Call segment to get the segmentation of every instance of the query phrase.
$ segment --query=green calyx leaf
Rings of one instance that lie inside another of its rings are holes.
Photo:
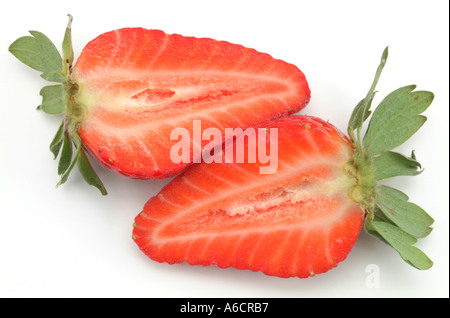
[[[40,109],[49,114],[61,114],[65,112],[65,108],[67,96],[65,88],[62,84],[57,84],[59,85],[46,86],[41,89],[40,94],[43,99],[41,106],[40,104]]]
[[[107,191],[105,187],[98,176],[95,171],[92,167],[83,149],[80,149],[79,158],[78,156],[77,164],[79,171],[81,174],[83,178],[88,184],[98,188],[102,195],[107,195]]]
[[[82,148],[82,142],[77,133],[78,126],[85,117],[86,109],[76,102],[79,86],[72,78],[72,68],[74,57],[71,34],[73,16],[68,15],[69,21],[66,28],[62,45],[62,57],[56,47],[47,36],[37,31],[30,31],[31,36],[25,36],[18,39],[11,44],[8,50],[19,60],[30,67],[42,73],[41,77],[51,82],[56,82],[61,84],[45,86],[41,89],[42,103],[38,108],[49,114],[56,115],[65,114],[62,122],[50,145],[50,150],[56,160],[59,155],[58,172],[60,179],[57,186],[64,184],[67,180],[70,173],[76,164],[84,180],[89,184],[98,188],[103,195],[107,194],[104,186],[93,169],[85,152]]]
[[[365,98],[358,103],[353,112],[350,119],[348,127],[348,132],[350,137],[355,140],[354,130],[357,130],[357,138],[359,143],[361,139],[360,136],[362,126],[365,121],[370,115],[370,109],[375,93],[375,89],[387,60],[388,54],[388,47],[386,47],[383,52],[380,63],[377,69],[374,79],[370,88]]]
[[[72,157],[73,153],[72,140],[71,136],[66,132],[64,133],[63,144],[61,154],[58,167],[58,174],[61,176],[69,173],[71,168],[69,169],[71,165]],[[67,180],[63,180],[65,181],[61,183],[63,183]]]
[[[33,36],[27,36],[19,38],[11,44],[8,50],[23,63],[36,70],[42,72],[41,77],[47,80],[62,83],[65,79],[63,73],[63,66],[61,56],[53,43],[43,34],[37,31],[28,31]]]
[[[371,119],[363,142],[369,153],[373,155],[380,154],[384,152],[395,148],[402,144],[418,131],[425,122],[427,117],[419,115],[427,109],[431,104],[434,97],[433,93],[425,91],[412,91],[417,87],[414,85],[410,85],[398,89],[388,95],[379,105],[374,112]]]
[[[422,208],[408,201],[409,199],[407,195],[400,191],[384,185],[380,185],[376,187],[375,204],[385,218],[385,219],[399,227],[411,235],[418,238],[425,237],[433,230],[430,227],[434,221]]]
[[[376,180],[381,180],[397,176],[414,176],[419,174],[424,170],[418,170],[421,169],[421,164],[416,160],[413,151],[411,157],[407,157],[402,154],[390,151],[387,151],[377,156],[373,157],[374,176]]]
[[[62,146],[64,139],[64,134],[65,130],[64,123],[64,119],[50,145],[50,150],[53,154],[55,159],[57,158],[60,150]]]
[[[433,263],[428,257],[428,256],[415,246],[412,246],[418,241],[415,237],[407,233],[400,228],[387,222],[377,220],[365,221],[365,227],[368,233],[378,237],[383,241],[393,247],[406,262],[417,269],[426,270],[432,267]]]
[[[84,180],[90,185],[97,187],[103,195],[108,194],[103,184],[93,169],[82,147],[81,139],[79,137],[76,132],[76,127],[72,127],[63,133],[63,141],[61,154],[58,167],[58,173],[61,178],[56,187],[58,187],[66,182],[70,173],[76,164]],[[75,153],[73,153],[73,148],[75,148]]]
[[[348,130],[349,136],[353,136],[353,138],[355,138],[354,134],[354,130],[355,130],[360,127],[362,127],[363,122],[369,117],[371,113],[370,108],[373,99],[375,95],[374,91],[372,94],[365,98],[360,101],[354,109],[351,116],[348,126]]]
[[[65,34],[62,45],[62,49],[64,62],[64,68],[66,73],[70,73],[74,59],[74,55],[73,51],[71,34],[72,24],[73,17],[69,14],[69,16],[68,14],[69,20],[68,24],[66,28]]]
[[[348,174],[355,178],[355,186],[348,192],[351,198],[365,207],[367,212],[365,223],[365,229],[369,232],[394,248],[407,263],[419,269],[429,269],[433,263],[424,253],[414,246],[418,238],[426,237],[432,230],[431,226],[434,221],[422,208],[410,202],[408,196],[396,189],[382,185],[378,185],[378,181],[398,176],[413,176],[422,172],[422,166],[416,159],[414,152],[409,157],[391,150],[402,144],[418,131],[427,119],[421,114],[430,106],[434,97],[433,93],[425,91],[415,91],[416,85],[404,86],[387,95],[373,112],[370,109],[374,99],[376,85],[387,60],[388,52],[387,47],[382,54],[381,61],[370,89],[365,98],[358,103],[353,112],[348,125],[349,136],[354,145],[355,155],[347,164],[345,168]],[[370,118],[369,125],[363,137],[362,128],[365,121]]]
[[[82,147],[81,139],[79,137],[76,133],[76,131],[73,126],[70,133],[65,133],[58,169],[58,174],[62,177],[56,186],[58,187],[66,182],[70,173],[76,164],[81,175],[88,184],[97,187],[103,196],[107,194],[106,189],[96,173],[93,169]],[[73,154],[73,147],[75,147],[75,154]]]
[[[57,187],[63,184],[67,181],[69,175],[76,163],[80,152],[81,146],[76,142],[77,138],[72,138],[75,136],[69,135],[66,131],[64,138],[63,146],[58,167],[58,173],[61,177],[59,182],[57,183]],[[74,141],[76,150],[73,156],[72,143]]]

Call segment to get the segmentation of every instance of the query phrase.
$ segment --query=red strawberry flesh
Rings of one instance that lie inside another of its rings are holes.
[[[362,225],[364,214],[360,206],[348,198],[347,191],[356,181],[344,172],[344,164],[351,158],[353,151],[351,142],[331,125],[317,118],[301,116],[293,116],[266,123],[264,127],[278,128],[278,171],[274,174],[259,174],[260,163],[202,163],[193,165],[170,183],[156,196],[150,199],[136,219],[133,237],[138,246],[151,258],[159,262],[210,265],[247,269],[281,277],[306,277],[327,271],[345,259],[356,241]]]
[[[308,85],[302,72],[295,66],[243,46],[210,39],[187,37],[175,34],[168,35],[161,31],[138,28],[127,28],[103,34],[86,45],[73,69],[73,77],[81,89],[75,100],[86,109],[86,115],[79,125],[79,134],[84,144],[96,158],[107,167],[127,176],[138,178],[163,178],[176,174],[186,167],[187,163],[173,163],[170,157],[170,148],[176,141],[170,140],[170,132],[179,126],[188,129],[192,137],[192,121],[197,119],[202,121],[202,130],[213,126],[220,129],[253,126],[266,120],[280,117],[299,111],[308,103],[310,96]],[[202,147],[206,142],[201,145],[194,145],[191,140],[190,147]],[[192,158],[192,162],[199,158]]]

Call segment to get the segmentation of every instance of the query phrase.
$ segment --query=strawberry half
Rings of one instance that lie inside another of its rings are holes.
[[[367,230],[395,248],[406,261],[417,268],[424,269],[431,267],[432,263],[427,256],[413,245],[419,237],[428,236],[433,219],[420,208],[409,202],[407,196],[397,190],[378,184],[378,180],[400,175],[416,175],[420,166],[413,156],[409,158],[390,150],[410,137],[424,123],[424,117],[419,115],[430,105],[434,95],[429,92],[413,92],[414,86],[403,87],[387,96],[374,112],[363,140],[360,130],[369,113],[375,87],[387,57],[386,49],[373,84],[366,98],[358,104],[349,123],[349,138],[330,124],[316,117],[292,116],[265,123],[254,128],[265,137],[265,143],[257,143],[256,152],[269,149],[270,142],[277,141],[278,157],[277,171],[272,174],[261,174],[261,168],[268,165],[263,161],[237,163],[203,162],[191,166],[148,201],[143,210],[135,219],[133,238],[141,250],[153,260],[170,264],[186,262],[193,265],[216,265],[222,268],[230,267],[260,271],[268,275],[303,278],[328,271],[345,259],[355,243],[364,223]],[[239,135],[231,146],[227,144],[223,151],[226,157],[228,147],[237,147],[246,137]],[[244,153],[250,155],[254,148],[249,141],[244,143]],[[388,129],[395,129],[395,135],[388,137],[392,132]],[[276,133],[278,138],[270,138]]]
[[[129,177],[145,179],[170,177],[178,173],[191,163],[197,161],[206,142],[197,144],[192,141],[184,141],[191,150],[190,160],[176,163],[170,157],[170,149],[178,140],[171,140],[171,132],[176,128],[185,128],[192,134],[192,120],[202,120],[202,131],[214,127],[223,132],[224,128],[247,128],[267,120],[289,115],[305,107],[310,98],[310,91],[304,75],[296,66],[273,58],[267,54],[232,43],[205,38],[187,37],[175,34],[169,35],[161,31],[138,28],[126,28],[105,33],[88,43],[73,66],[74,59],[71,41],[71,16],[63,44],[63,56],[62,60],[53,44],[42,33],[31,31],[32,37],[23,37],[13,43],[8,49],[24,63],[42,72],[42,77],[62,84],[44,87],[41,93],[43,99],[42,110],[54,114],[65,113],[62,125],[50,147],[56,158],[62,147],[60,168],[61,183],[66,181],[71,168],[77,163],[85,179],[106,194],[103,185],[91,167],[84,151],[86,150],[106,168]],[[72,159],[72,144],[76,146]],[[224,143],[223,139],[216,144]]]
[[[301,116],[292,116],[267,123],[262,126],[272,132],[274,128],[278,130],[278,171],[274,174],[260,174],[260,167],[265,166],[260,163],[227,163],[195,164],[175,179],[147,203],[143,211],[136,219],[133,235],[136,243],[151,259],[173,263],[187,262],[191,264],[214,265],[221,267],[232,266],[241,269],[248,269],[282,277],[296,276],[305,277],[327,271],[345,258],[353,246],[360,231],[364,215],[359,205],[348,198],[347,192],[354,179],[347,175],[343,167],[352,155],[352,144],[338,130],[318,118]]]

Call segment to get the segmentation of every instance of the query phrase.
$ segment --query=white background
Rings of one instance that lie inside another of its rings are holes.
[[[1,92],[0,123],[0,297],[449,297],[449,246],[448,160],[449,112],[449,15],[448,0],[309,1],[234,1],[27,1],[15,0],[0,11],[0,88]],[[300,113],[322,117],[344,131],[352,109],[368,90],[383,50],[389,44],[390,55],[379,84],[375,105],[384,96],[400,86],[415,84],[421,89],[433,91],[437,97],[425,114],[429,118],[424,127],[399,150],[407,155],[413,148],[426,171],[416,177],[399,178],[386,183],[400,188],[435,218],[434,231],[418,244],[436,264],[429,271],[419,271],[407,265],[391,248],[363,232],[346,260],[330,272],[306,279],[282,279],[248,271],[210,267],[159,264],[148,259],[131,240],[132,222],[147,200],[169,181],[133,181],[99,168],[99,173],[110,194],[103,198],[95,188],[86,186],[75,169],[66,185],[57,189],[57,162],[53,160],[48,147],[61,119],[35,110],[41,101],[39,90],[45,83],[36,71],[30,69],[14,58],[6,49],[14,40],[32,30],[42,31],[60,47],[69,12],[73,15],[73,41],[77,57],[86,43],[100,34],[117,28],[138,26],[198,37],[209,37],[245,45],[297,65],[306,75],[312,91],[311,103]],[[379,270],[379,287],[374,289],[367,285],[369,264],[375,264]]]

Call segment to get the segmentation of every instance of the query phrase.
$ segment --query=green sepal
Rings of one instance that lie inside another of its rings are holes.
[[[56,186],[58,187],[66,182],[70,173],[75,165],[76,164],[81,175],[87,183],[99,189],[102,195],[106,195],[107,193],[106,189],[98,176],[92,167],[83,149],[81,140],[76,132],[76,126],[71,126],[64,134],[64,139],[63,148],[58,169],[58,174],[62,177]],[[73,146],[76,150],[73,156]]]
[[[348,125],[348,133],[352,140],[356,144],[360,144],[361,140],[360,133],[362,126],[365,121],[370,115],[370,109],[375,93],[375,89],[387,60],[388,56],[388,46],[383,51],[381,59],[376,72],[371,86],[365,98],[359,102],[353,111]],[[357,130],[357,136],[354,135],[354,130]]]
[[[58,166],[58,175],[63,175],[69,167],[71,163],[73,152],[72,140],[68,133],[66,132],[64,133],[63,144],[61,154]]]
[[[379,234],[375,228],[373,228],[373,221],[382,222],[386,221],[374,214],[368,214],[365,219],[364,222],[364,228],[366,232],[384,242],[384,243],[389,245],[389,243]]]
[[[8,49],[15,57],[28,66],[38,71],[42,72],[41,77],[49,81],[64,83],[66,78],[63,74],[63,68],[62,59],[54,44],[43,34],[37,31],[28,31],[33,36],[25,36],[18,39],[11,44]]]
[[[374,176],[376,180],[381,180],[393,177],[400,176],[414,176],[419,174],[424,170],[418,170],[421,169],[421,165],[415,158],[413,151],[411,157],[407,157],[402,154],[395,152],[390,151],[386,151],[380,155],[374,157],[373,160]]]
[[[410,85],[395,90],[384,98],[373,113],[365,136],[363,142],[368,152],[373,155],[379,154],[393,149],[402,144],[421,128],[426,120],[426,117],[419,115],[427,109],[432,102],[434,97],[433,93],[425,91],[412,91],[417,87],[414,85]]]
[[[53,154],[55,159],[57,158],[60,150],[62,146],[64,138],[64,129],[65,123],[64,118],[59,128],[52,141],[50,145],[50,150]]]
[[[41,89],[40,94],[43,99],[42,104],[38,107],[45,112],[49,114],[61,114],[65,112],[67,95],[64,86],[61,84],[57,84],[59,85],[46,86]]]
[[[375,194],[375,204],[384,217],[404,231],[415,237],[420,238],[426,237],[432,230],[431,226],[434,221],[424,210],[415,204],[407,201],[409,200],[407,195],[400,191],[384,185],[380,185],[376,187]]]
[[[433,263],[425,253],[413,245],[417,242],[416,238],[394,225],[377,219],[372,220],[366,220],[365,225],[365,229],[371,234],[379,238],[384,242],[392,246],[407,263],[416,268],[422,270],[426,270],[432,267]]]
[[[353,131],[362,126],[363,122],[365,122],[370,115],[371,114],[370,107],[372,103],[372,101],[375,95],[375,93],[374,93],[366,98],[365,98],[360,101],[354,109],[351,116],[348,126],[348,132],[350,136],[354,134]],[[364,111],[364,116],[363,114]]]
[[[57,183],[57,187],[58,187],[66,182],[70,173],[74,166],[78,158],[81,147],[76,147],[76,151],[74,156],[72,158],[68,166],[64,172],[61,175],[60,181]]]
[[[41,74],[41,77],[46,80],[52,82],[65,83],[66,80],[62,72],[60,71],[53,71],[55,72],[45,73]]]
[[[66,28],[65,34],[62,45],[62,50],[65,69],[65,71],[68,75],[71,71],[71,68],[74,60],[74,56],[72,43],[71,32],[71,26],[73,18],[69,13],[68,18],[69,16],[69,21]]]
[[[65,138],[69,139],[75,148],[75,154],[73,155],[73,151],[71,151],[71,155],[68,161],[67,159],[65,160],[69,162],[65,170],[61,173],[60,172],[58,168],[58,174],[60,174],[61,178],[57,185],[57,187],[58,187],[66,182],[70,173],[75,165],[77,161],[80,154],[81,148],[81,140],[76,132],[77,128],[75,125],[68,125],[70,126],[66,127],[65,134]],[[63,153],[64,151],[64,144],[63,146]]]
[[[78,156],[77,165],[79,170],[83,178],[88,184],[98,188],[102,195],[107,195],[107,191],[105,187],[98,176],[95,171],[92,167],[83,149],[80,149],[79,158]]]

